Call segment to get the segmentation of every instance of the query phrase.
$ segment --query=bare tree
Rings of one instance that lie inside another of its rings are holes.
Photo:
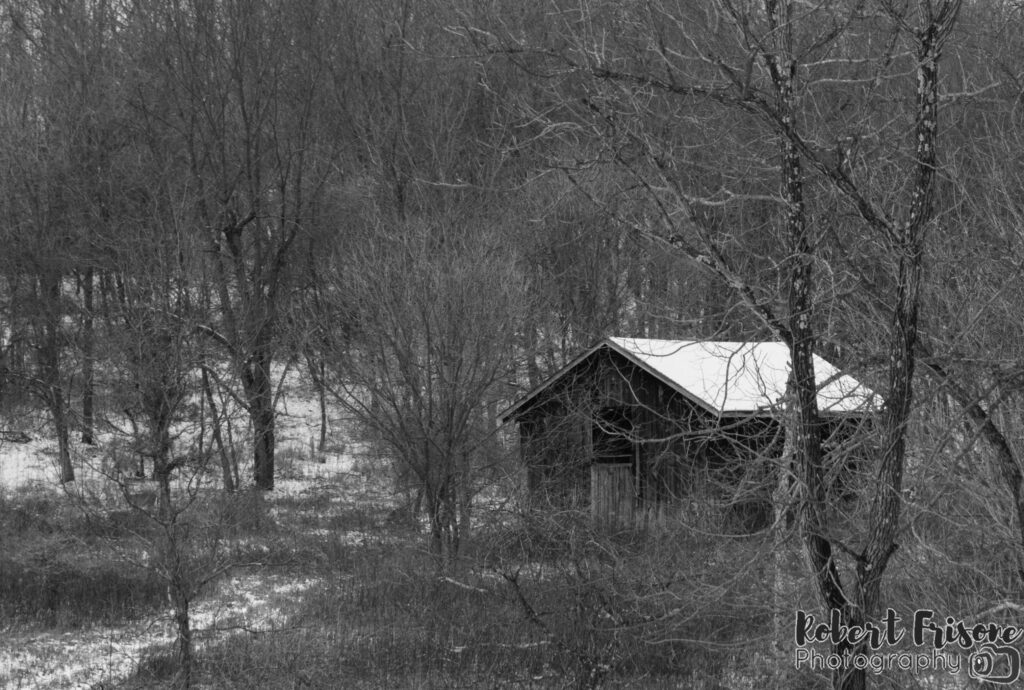
[[[607,163],[632,173],[633,184],[644,191],[658,215],[653,219],[622,217],[643,234],[655,237],[721,276],[767,331],[791,346],[794,461],[800,487],[800,526],[812,576],[825,608],[839,611],[845,624],[860,624],[877,612],[883,575],[896,546],[906,452],[906,429],[911,410],[924,246],[933,221],[936,184],[940,55],[958,17],[960,2],[927,2],[915,8],[882,2],[869,13],[842,3],[827,3],[806,11],[795,3],[768,0],[759,4],[723,2],[712,5],[649,5],[635,11],[607,12],[600,8],[569,9],[555,15],[562,24],[561,44],[538,44],[495,31],[471,32],[479,44],[517,60],[526,69],[575,80],[583,94],[568,131],[596,128],[607,143],[600,159],[576,165]],[[852,259],[833,238],[821,215],[832,203],[859,218],[859,232],[886,247],[874,260],[885,261],[890,324],[881,353],[888,368],[878,429],[880,457],[864,493],[871,509],[854,546],[844,542],[829,524],[821,431],[811,354],[822,337],[820,310],[824,297],[816,281],[815,267],[826,260],[835,273]],[[710,221],[724,205],[770,203],[767,225],[779,243],[762,273],[777,280],[778,290],[738,266],[728,239]],[[724,172],[699,176],[701,149],[684,130],[692,123],[725,145]],[[879,103],[894,97],[914,124],[909,133],[890,126]],[[864,688],[865,674],[853,669],[839,669],[832,680],[837,688]],[[883,146],[904,145],[905,158],[892,158]],[[728,118],[733,132],[714,126],[715,115]],[[881,188],[898,178],[897,194]],[[885,40],[861,41],[869,33]]]
[[[250,3],[198,3],[185,5],[154,3],[140,23],[153,51],[146,64],[152,71],[153,89],[144,90],[138,105],[155,128],[154,136],[168,146],[160,153],[185,176],[196,227],[209,244],[219,316],[206,329],[230,358],[252,423],[255,484],[262,489],[274,488],[275,419],[272,370],[280,345],[279,330],[291,293],[290,259],[317,219],[317,203],[338,171],[336,121],[324,105],[330,86],[325,76],[329,42],[319,4],[271,2]]]
[[[36,373],[22,378],[49,408],[57,439],[61,481],[66,482],[75,479],[70,460],[70,430],[75,418],[69,404],[69,380],[75,372],[66,357],[74,341],[64,318],[81,313],[73,297],[70,281],[77,272],[90,276],[98,263],[96,248],[102,222],[108,216],[117,181],[111,160],[120,146],[119,114],[117,100],[119,61],[112,43],[117,31],[116,14],[108,2],[91,4],[14,2],[5,8],[6,36],[5,67],[20,84],[9,92],[14,99],[4,115],[9,131],[2,174],[6,192],[5,213],[11,233],[7,239],[19,249],[10,255],[5,270],[13,286],[20,286],[30,297],[20,318],[32,327],[14,331],[29,336],[37,354]],[[86,425],[92,424],[90,306],[83,315]],[[91,297],[91,282],[84,292],[87,302]]]
[[[324,323],[341,322],[351,313],[359,330],[328,358],[330,388],[338,401],[383,443],[400,465],[411,471],[422,488],[429,523],[430,547],[445,568],[451,565],[469,534],[472,498],[480,486],[480,472],[492,459],[483,455],[488,443],[486,404],[503,382],[510,364],[508,343],[525,303],[521,280],[496,230],[486,228],[486,220],[469,217],[457,224],[408,221],[397,235],[383,229],[360,248],[347,250],[348,259],[338,257],[336,272],[332,274]]]

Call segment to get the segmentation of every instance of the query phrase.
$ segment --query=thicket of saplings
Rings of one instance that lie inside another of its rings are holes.
[[[264,625],[191,630],[193,654],[185,680],[177,648],[164,637],[141,651],[133,676],[108,679],[112,687],[534,687],[752,687],[827,687],[824,673],[793,669],[789,638],[795,609],[817,607],[797,536],[784,519],[751,532],[736,507],[750,502],[732,487],[704,487],[705,499],[685,501],[681,510],[629,530],[595,525],[585,511],[523,500],[515,462],[508,457],[474,505],[472,530],[454,563],[441,563],[430,553],[422,520],[410,519],[415,489],[383,454],[362,463],[359,476],[311,484],[301,495],[226,494],[217,489],[178,489],[174,552],[183,588],[194,603],[215,597],[230,575],[266,573],[310,584],[288,593],[283,620]],[[154,566],[170,535],[157,503],[146,503],[136,484],[126,480],[106,495],[61,495],[40,487],[0,493],[0,618],[11,631],[67,632],[70,645],[76,630],[170,617],[168,569]],[[969,490],[992,485],[979,464],[964,462],[964,455],[938,454],[911,467],[905,531],[887,586],[887,603],[906,616],[920,606],[955,614],[979,610],[971,592],[1015,591],[1016,569],[1001,557],[1013,537],[997,527],[1000,493]],[[862,507],[848,497],[836,502],[836,528],[856,535]],[[278,474],[300,476],[303,464],[319,461],[314,453],[281,451]],[[917,680],[894,670],[885,676],[894,687]]]

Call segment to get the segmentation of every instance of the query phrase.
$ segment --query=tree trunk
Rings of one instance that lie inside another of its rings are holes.
[[[422,508],[424,496],[424,488],[421,482],[417,487],[415,496],[412,502],[410,518],[411,524],[417,525]]]
[[[788,548],[789,524],[792,518],[793,501],[792,490],[794,485],[792,478],[795,443],[794,425],[791,419],[783,417],[784,444],[782,454],[776,469],[777,475],[772,499],[773,507],[772,554],[772,598],[773,632],[772,641],[777,687],[784,687],[786,676],[784,670],[791,665],[791,647],[787,642],[792,639],[790,632],[790,624],[792,613],[791,601],[787,597],[786,576],[788,569]],[[791,391],[787,391],[784,414],[793,412]]]
[[[274,454],[275,450],[274,417],[270,395],[259,395],[253,414],[254,434],[254,479],[256,487],[262,490],[272,490],[274,486]]]
[[[181,582],[176,582],[172,587],[172,598],[174,610],[174,615],[177,627],[176,658],[178,669],[175,681],[175,687],[187,690],[191,687],[193,660],[192,634],[190,624],[189,599],[185,590],[186,584]]]
[[[426,500],[430,529],[430,551],[436,560],[440,563],[443,551],[443,530],[441,524],[440,511],[438,498],[432,488],[426,485],[424,495]]]
[[[154,446],[153,458],[155,479],[157,483],[156,520],[159,526],[159,548],[162,571],[168,582],[168,598],[171,605],[176,626],[176,653],[177,671],[172,687],[186,689],[191,687],[193,663],[193,648],[190,621],[190,583],[182,561],[187,547],[183,542],[187,537],[187,533],[178,522],[172,501],[171,484],[172,467],[170,460],[169,414],[163,419],[152,417],[151,442]]]
[[[526,342],[526,358],[527,378],[530,389],[536,388],[541,382],[541,373],[537,361],[539,354],[538,349],[539,348],[536,327],[531,323],[526,326],[527,337]]]
[[[41,378],[45,387],[45,398],[51,414],[58,445],[58,461],[61,483],[73,482],[75,478],[70,456],[70,447],[64,391],[61,383],[60,360],[60,289],[61,277],[59,273],[48,273],[40,277],[40,287],[46,303],[46,321],[43,326],[43,340],[39,355],[40,359]]]
[[[468,541],[470,537],[472,510],[473,489],[471,459],[469,452],[461,452],[460,457],[460,470],[458,474],[458,513],[455,527],[460,545]]]
[[[438,490],[428,486],[426,492],[427,506],[429,514],[431,534],[431,552],[435,558],[440,572],[449,572],[456,561],[460,544],[457,514],[457,508],[453,503],[452,486],[446,486]]]
[[[94,367],[95,355],[94,312],[94,279],[93,270],[90,266],[85,272],[83,279],[83,305],[84,309],[83,328],[83,354],[82,429],[81,439],[82,443],[91,445],[95,443],[94,436]]]
[[[916,102],[917,168],[913,194],[905,220],[897,228],[895,237],[899,259],[896,287],[897,291],[889,354],[889,391],[883,416],[882,443],[883,451],[877,475],[877,485],[871,506],[868,542],[857,564],[859,609],[862,616],[870,615],[877,607],[880,595],[882,574],[897,546],[896,542],[902,505],[902,480],[905,461],[906,429],[912,408],[915,355],[918,339],[917,334],[925,233],[933,214],[934,177],[937,166],[938,68],[940,48],[952,26],[959,3],[949,3],[944,6],[917,35],[917,65],[918,89]]]
[[[58,459],[60,470],[60,482],[65,483],[75,481],[75,476],[70,456],[70,444],[63,390],[58,384],[50,387],[50,401],[51,411],[58,443]]]
[[[326,366],[323,360],[318,360],[309,354],[306,358],[308,370],[315,390],[318,398],[320,421],[318,451],[323,453],[326,446],[328,418],[327,413],[327,404],[325,380],[326,372]]]
[[[201,371],[201,379],[204,394],[209,406],[212,422],[212,433],[214,444],[217,448],[221,466],[223,486],[226,492],[234,492],[237,486],[233,480],[231,460],[224,445],[221,433],[221,422],[207,371],[204,366]]]
[[[226,447],[229,453],[232,474],[236,490],[240,489],[241,483],[238,453],[235,446],[234,440],[233,423],[230,415],[225,412],[223,416],[224,426],[224,431],[226,434]],[[227,410],[227,402],[225,396],[220,394],[221,410]]]
[[[782,114],[782,194],[786,203],[785,238],[788,254],[788,315],[785,332],[791,363],[790,384],[792,393],[786,418],[796,465],[802,487],[800,525],[804,546],[825,612],[838,611],[845,625],[862,615],[847,598],[833,551],[826,516],[828,497],[825,478],[813,354],[815,342],[814,317],[814,244],[808,227],[804,191],[804,172],[798,140],[794,88],[798,78],[798,62],[794,57],[790,3],[767,2],[766,6],[776,52],[766,52],[763,56],[774,87],[778,112]],[[860,690],[866,682],[865,670],[852,668],[834,670],[831,684],[837,690]],[[842,656],[850,646],[843,640],[832,645],[832,653]]]
[[[158,483],[159,490],[157,511],[161,521],[168,527],[173,521],[173,508],[171,500],[171,474],[173,470],[171,463],[171,443],[170,434],[171,414],[169,409],[164,405],[150,412],[151,438],[150,442],[153,456],[153,477]]]
[[[272,490],[274,486],[275,416],[274,411],[272,383],[270,373],[271,358],[264,348],[259,348],[257,353],[243,369],[243,383],[247,396],[254,437],[254,479],[256,488],[262,490]]]

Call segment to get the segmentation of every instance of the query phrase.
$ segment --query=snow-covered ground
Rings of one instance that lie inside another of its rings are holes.
[[[76,688],[98,688],[134,673],[147,650],[163,645],[168,649],[175,636],[169,609],[149,619],[116,626],[97,625],[71,631],[13,628],[0,621],[0,687],[25,689]],[[319,409],[300,376],[290,373],[285,395],[279,400],[277,423],[277,471],[274,491],[266,497],[271,517],[276,514],[275,501],[329,492],[337,500],[367,487],[371,480],[357,469],[368,465],[358,446],[346,440],[336,417],[333,421],[330,446],[325,453],[312,452],[311,439],[319,439]],[[64,492],[115,502],[121,495],[108,449],[117,443],[115,432],[99,433],[97,446],[84,446],[73,435],[71,453],[77,481],[62,488],[58,482],[56,443],[44,422],[31,425],[28,442],[0,444],[0,497],[28,491],[60,495]],[[198,644],[217,637],[217,631],[270,630],[283,624],[289,602],[316,582],[268,568],[249,568],[227,576],[206,590],[192,607],[192,624]],[[241,415],[235,417],[235,440],[245,442],[249,428]],[[251,484],[251,458],[243,457],[240,461],[243,484]],[[219,482],[217,466],[202,479],[214,488]]]
[[[0,687],[9,689],[98,688],[129,676],[136,670],[147,649],[161,645],[169,649],[175,635],[168,611],[164,617],[117,626],[96,626],[67,632],[35,631],[25,633],[6,631],[0,647]],[[221,632],[240,631],[272,631],[284,623],[289,602],[298,594],[315,585],[315,579],[298,581],[293,577],[271,572],[256,572],[222,579],[193,607],[191,621],[199,645]]]
[[[169,607],[155,616],[121,625],[95,625],[71,631],[12,627],[0,620],[0,689],[107,688],[131,676],[154,649],[168,652],[175,637]],[[266,497],[270,517],[282,519],[297,497],[323,502],[327,505],[381,501],[380,473],[366,472],[376,460],[341,433],[343,425],[335,419],[327,453],[311,453],[309,440],[319,438],[319,412],[315,400],[304,396],[301,382],[294,383],[278,406],[278,471],[275,490]],[[300,595],[319,584],[318,580],[293,572],[258,567],[235,570],[211,586],[195,601],[190,614],[199,647],[237,631],[269,631],[282,628]],[[60,494],[55,445],[42,424],[35,426],[30,443],[0,445],[0,494],[29,490]],[[104,434],[97,450],[74,443],[73,458],[78,477],[73,490],[104,496],[104,492],[117,497],[103,446],[113,441],[112,434]],[[370,536],[357,530],[310,526],[305,535],[344,544],[362,544]],[[950,690],[968,687],[967,673],[920,676],[919,687]],[[548,565],[529,561],[520,567],[538,581],[545,578]],[[754,687],[749,677],[729,678],[729,687]],[[500,513],[506,497],[491,496],[493,511]],[[236,439],[245,433],[244,419],[237,419]],[[242,464],[244,476],[252,461],[246,457]],[[216,486],[217,471],[208,480]]]
[[[338,471],[351,472],[361,449],[344,437],[343,422],[333,409],[328,425],[331,443],[324,454],[325,464],[305,463],[299,476],[292,471],[294,457],[309,459],[311,454],[318,455],[314,447],[319,436],[320,414],[318,404],[300,375],[290,371],[285,382],[286,394],[278,400],[275,432],[278,467],[275,488],[280,495],[304,489],[309,480],[334,476]],[[28,443],[0,442],[0,492],[14,492],[27,488],[60,490],[56,442],[44,415],[39,414],[27,423],[19,425],[19,430],[27,429]],[[108,428],[100,428],[95,446],[80,444],[78,433],[71,433],[71,455],[77,484],[94,490],[108,482],[116,469],[111,455],[120,451],[122,470],[131,462],[123,448],[127,439]],[[236,409],[232,412],[233,438],[238,447],[251,447],[248,420]],[[171,430],[176,442],[173,454],[186,451],[197,430],[193,427],[180,426]],[[251,458],[242,457],[242,482],[250,481]],[[124,419],[111,420],[124,430],[130,426]],[[215,471],[210,473],[210,481],[218,482]],[[207,430],[206,444],[211,443]]]

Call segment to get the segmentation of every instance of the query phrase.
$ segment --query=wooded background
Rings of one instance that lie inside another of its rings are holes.
[[[165,481],[199,455],[219,468],[223,488],[274,488],[278,375],[284,365],[306,370],[324,411],[320,447],[325,445],[327,403],[343,405],[358,421],[359,436],[385,447],[421,493],[434,551],[455,557],[468,534],[479,476],[508,460],[496,424],[498,411],[602,336],[786,341],[793,356],[793,391],[785,465],[792,479],[805,576],[823,607],[841,610],[846,623],[870,621],[925,562],[899,545],[917,541],[942,554],[943,586],[970,580],[965,597],[923,591],[975,614],[1024,593],[1024,474],[1024,6],[1020,2],[939,0],[501,2],[262,0],[6,0],[0,19],[0,425],[9,442],[30,410],[44,410],[57,443],[61,482],[75,481],[72,436],[90,444],[112,424],[133,427],[133,446]],[[859,515],[837,532],[826,492],[810,353],[815,351],[871,386],[886,399],[873,430],[877,461],[865,474]],[[206,448],[182,447],[171,430],[202,401],[215,431]],[[248,415],[247,440],[221,438],[216,410],[229,400]],[[864,687],[864,675],[836,673],[835,687]],[[604,660],[579,673],[600,683]]]

